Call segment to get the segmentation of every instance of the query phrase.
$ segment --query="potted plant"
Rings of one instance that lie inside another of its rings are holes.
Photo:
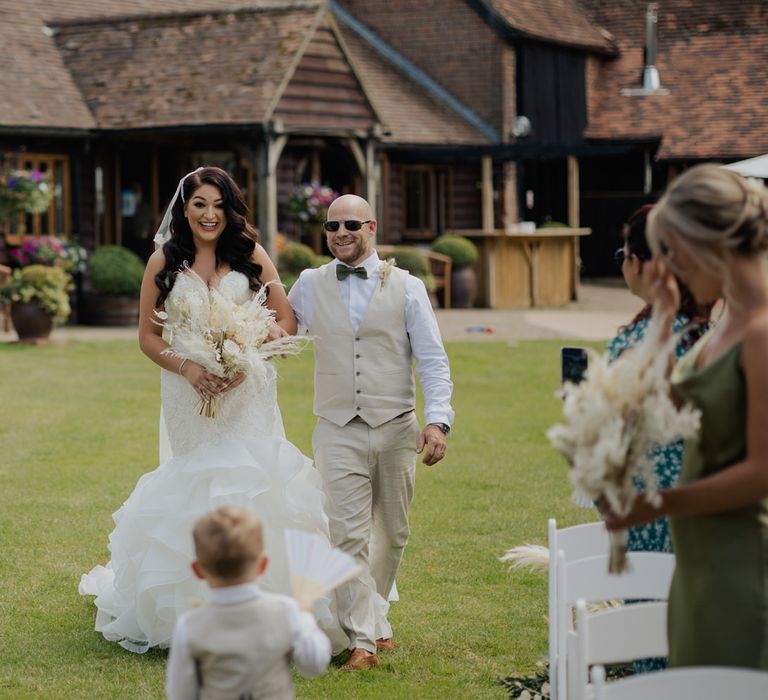
[[[326,219],[328,207],[340,195],[331,188],[314,182],[300,184],[295,187],[287,205],[288,211],[296,217],[301,223],[302,227],[308,231],[314,253],[320,255],[322,252],[322,225]]]
[[[15,269],[0,289],[0,303],[9,304],[13,325],[21,341],[26,342],[34,342],[48,337],[54,324],[63,323],[68,319],[71,310],[68,292],[72,289],[72,278],[62,267],[35,264]]]
[[[139,308],[139,297],[144,271],[144,264],[138,255],[124,247],[105,244],[93,252],[87,262],[87,281],[83,299],[82,322],[91,325],[133,325],[138,322]]]
[[[467,238],[453,234],[444,234],[436,239],[432,245],[432,250],[450,257],[452,262],[451,279],[451,305],[456,308],[470,308],[474,305],[477,293],[477,279],[475,271],[472,267],[478,258],[478,251],[475,245]]]

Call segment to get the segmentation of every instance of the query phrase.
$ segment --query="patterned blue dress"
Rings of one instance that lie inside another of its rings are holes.
[[[630,528],[628,535],[628,551],[645,551],[672,552],[671,538],[667,519],[663,518],[648,524]],[[683,442],[680,441],[666,445],[657,445],[650,451],[649,456],[654,466],[655,475],[660,489],[670,488],[675,485],[682,466],[683,450]],[[649,318],[643,318],[622,328],[618,334],[608,343],[607,350],[610,363],[624,351],[640,343],[646,334]],[[665,658],[636,660],[633,665],[636,673],[640,673],[661,670],[667,667]],[[691,322],[685,314],[678,314],[673,325],[673,332],[680,335]],[[686,333],[677,344],[675,351],[678,361],[692,345]],[[636,477],[635,484],[639,490],[645,490],[645,485],[642,479]]]
[[[667,519],[660,519],[649,524],[630,528],[628,551],[650,551],[673,552]],[[682,464],[683,445],[682,441],[663,446],[658,445],[648,453],[653,464],[659,489],[670,488],[676,483]],[[608,344],[607,349],[609,362],[613,361],[624,351],[640,343],[645,336],[649,319],[643,318],[623,328]],[[690,322],[687,316],[680,314],[676,317],[673,327],[673,333],[681,333]],[[680,341],[676,347],[676,360],[683,356],[690,345]],[[644,491],[644,483],[638,478],[635,485]]]

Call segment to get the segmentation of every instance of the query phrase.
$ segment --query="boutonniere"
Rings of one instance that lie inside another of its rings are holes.
[[[379,263],[379,272],[381,284],[382,290],[387,278],[393,269],[397,264],[395,258],[390,258],[386,260]]]

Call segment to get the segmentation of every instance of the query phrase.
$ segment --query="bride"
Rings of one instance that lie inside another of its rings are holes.
[[[250,508],[263,522],[270,565],[260,584],[272,592],[291,593],[282,530],[290,527],[327,534],[319,477],[308,459],[285,438],[276,395],[276,372],[269,362],[266,382],[245,374],[220,379],[164,339],[155,311],[164,311],[172,322],[183,309],[204,312],[213,288],[230,301],[242,305],[269,284],[265,304],[275,315],[268,342],[296,333],[296,322],[275,268],[246,219],[247,208],[239,188],[224,170],[205,166],[183,177],[158,234],[168,227],[171,236],[148,260],[141,291],[139,337],[141,350],[161,368],[161,465],[140,478],[128,500],[114,514],[115,528],[109,537],[110,562],[96,567],[82,577],[79,588],[81,595],[96,595],[96,630],[130,651],[141,653],[154,646],[168,647],[177,617],[207,593],[189,566],[193,558],[192,525],[201,516],[219,505],[232,504]],[[326,602],[316,609],[320,625],[327,631],[337,652],[348,644]],[[215,417],[198,415],[199,400],[216,400]],[[387,604],[380,600],[382,619]]]

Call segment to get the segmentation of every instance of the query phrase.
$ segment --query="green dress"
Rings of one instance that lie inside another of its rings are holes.
[[[718,665],[768,669],[768,498],[757,503],[737,510],[706,516],[669,518],[676,563],[669,599],[668,624],[669,666]],[[746,457],[746,385],[741,363],[741,342],[735,345],[704,368],[696,369],[696,360],[708,338],[707,333],[677,365],[672,376],[673,390],[679,398],[701,410],[701,428],[699,436],[686,442],[679,484],[686,484],[725,469]]]

